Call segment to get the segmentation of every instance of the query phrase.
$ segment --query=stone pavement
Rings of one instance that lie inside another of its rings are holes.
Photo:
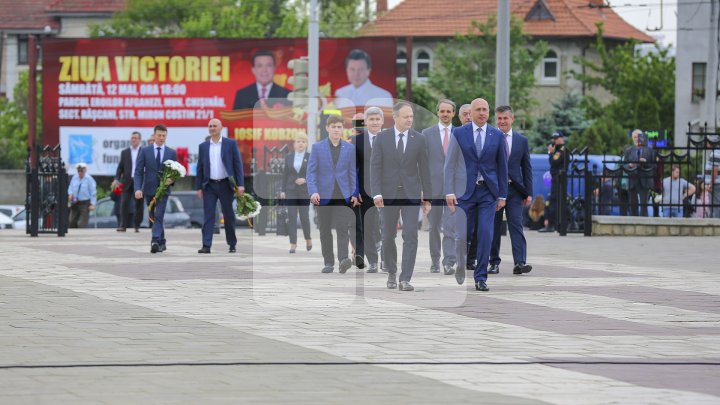
[[[17,231],[0,230],[0,404],[48,403],[180,403],[435,404],[440,403],[539,404],[720,404],[720,273],[717,266],[720,238],[614,238],[528,234],[532,273],[513,277],[510,265],[502,264],[500,274],[489,279],[490,293],[476,293],[470,285],[458,286],[453,277],[429,273],[428,234],[422,231],[413,294],[385,289],[385,273],[368,274],[352,269],[346,274],[320,274],[322,262],[317,234],[313,251],[287,254],[288,239],[274,236],[254,237],[243,228],[239,253],[231,256],[219,237],[212,255],[198,255],[199,230],[168,230],[168,252],[150,255],[147,232],[119,234],[112,230],[72,230],[65,239],[47,235],[33,239]],[[502,257],[510,262],[509,240],[503,239]]]

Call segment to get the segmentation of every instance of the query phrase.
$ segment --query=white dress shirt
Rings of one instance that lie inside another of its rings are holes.
[[[299,173],[301,169],[304,158],[305,153],[304,151],[302,152],[294,152],[294,164],[293,166],[296,172]]]
[[[513,136],[513,132],[511,128],[508,132],[506,137],[505,138],[507,142],[508,148],[507,147],[508,158],[512,151],[512,147],[513,141],[512,143]]]
[[[216,144],[213,140],[212,136],[209,142],[209,152],[210,174],[210,178],[213,180],[221,180],[229,177],[222,161],[221,151],[222,135]]]
[[[342,87],[335,92],[336,99],[335,104],[337,108],[355,107],[353,106],[365,107],[371,101],[373,106],[384,107],[392,107],[393,101],[392,95],[388,91],[376,86],[368,79],[360,86],[356,88],[351,84]]]
[[[374,146],[374,141],[378,134],[372,134],[372,133],[368,131],[368,135],[370,137],[368,138],[371,149],[372,150]]]
[[[484,149],[485,142],[487,133],[487,123],[480,127],[475,124],[475,122],[472,122],[473,132],[473,145],[475,145],[477,141],[477,135],[481,136],[481,150]],[[482,129],[481,130],[479,134],[478,133],[478,128]]]

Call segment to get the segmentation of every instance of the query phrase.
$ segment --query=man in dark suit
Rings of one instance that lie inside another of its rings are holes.
[[[527,138],[518,132],[512,130],[514,116],[512,108],[506,105],[495,108],[497,128],[502,132],[506,144],[508,159],[508,177],[509,181],[507,198],[505,207],[497,211],[495,215],[492,245],[490,254],[488,274],[498,274],[501,260],[499,255],[501,242],[500,231],[504,211],[506,217],[511,241],[514,263],[513,274],[520,274],[531,272],[532,266],[526,264],[527,244],[523,232],[522,218],[523,214],[523,206],[528,205],[532,199],[532,169]]]
[[[632,216],[648,216],[648,200],[649,190],[654,186],[655,158],[655,153],[653,149],[647,146],[644,135],[641,130],[635,129],[632,133],[633,144],[629,147],[625,149],[623,159],[625,163],[625,168],[628,172],[628,185],[630,212]]]
[[[453,133],[453,140],[450,144],[445,164],[445,190],[448,207],[454,211],[456,206],[462,209],[464,215],[460,212],[455,212],[456,222],[456,255],[458,263],[455,274],[458,283],[463,284],[465,277],[465,265],[468,234],[475,228],[478,234],[477,261],[474,273],[475,287],[477,291],[488,291],[487,282],[487,269],[493,235],[494,216],[496,211],[505,206],[507,196],[508,180],[506,149],[502,132],[487,123],[489,116],[489,107],[486,100],[478,98],[471,103],[472,122],[456,129]]]
[[[229,253],[235,253],[237,241],[235,230],[235,212],[232,205],[236,192],[239,197],[244,193],[243,165],[236,140],[221,137],[222,125],[219,119],[211,119],[208,124],[210,139],[199,144],[196,181],[197,196],[203,200],[204,220],[202,230],[202,248],[197,251],[201,254],[209,254],[211,250],[216,212],[216,206],[219,199],[223,213],[226,241],[229,247]]]
[[[119,184],[123,184],[119,217],[121,218],[117,230],[119,232],[125,232],[128,227],[128,219],[131,204],[134,204],[134,219],[133,224],[135,232],[139,232],[140,223],[142,222],[143,212],[142,199],[134,199],[134,193],[133,178],[138,155],[140,151],[141,134],[135,130],[131,135],[130,146],[122,151],[113,184],[111,188],[115,189]]]
[[[384,123],[384,114],[381,108],[371,107],[364,112],[364,122],[367,129],[350,139],[356,149],[356,159],[360,206],[356,218],[356,231],[357,251],[356,264],[364,255],[368,261],[368,273],[377,273],[379,259],[377,245],[380,240],[380,229],[379,212],[374,204],[370,189],[370,172],[372,152],[375,143]]]
[[[286,106],[290,104],[286,99],[291,90],[277,84],[273,80],[275,74],[276,64],[275,58],[272,52],[266,50],[262,50],[255,53],[252,58],[252,72],[255,77],[256,81],[252,84],[237,91],[233,105],[233,110],[255,108],[257,103],[262,107],[266,106],[272,108],[278,106]]]
[[[356,226],[351,222],[356,218],[351,208],[358,204],[358,198],[355,146],[341,139],[344,127],[342,116],[332,115],[327,118],[326,128],[329,137],[317,143],[313,146],[307,168],[307,180],[310,202],[317,207],[317,213],[320,231],[321,248],[324,261],[323,273],[332,273],[334,269],[334,261],[332,229],[335,226],[337,238],[337,249],[340,274],[344,273],[353,265],[348,255],[348,245],[350,237],[350,229]]]
[[[438,273],[440,269],[441,250],[442,252],[442,263],[445,275],[453,275],[455,262],[454,219],[450,211],[446,206],[443,189],[444,176],[443,175],[445,158],[453,129],[452,120],[455,114],[455,103],[447,99],[443,99],[438,102],[436,109],[439,120],[437,124],[423,130],[422,133],[426,139],[429,168],[431,173],[432,203],[433,208],[428,215],[430,227],[429,241],[431,261],[431,272]]]
[[[413,287],[410,283],[414,269],[417,251],[418,219],[421,202],[426,213],[431,211],[430,199],[432,195],[425,137],[411,128],[414,116],[412,106],[406,102],[398,102],[393,107],[394,126],[380,133],[375,141],[371,161],[371,189],[375,206],[383,210],[382,235],[383,261],[388,274],[387,288],[397,288],[402,291],[414,291]],[[397,231],[396,224],[402,215],[402,227],[403,249],[399,286],[397,282],[397,249],[395,242]]]
[[[160,176],[163,169],[163,162],[170,160],[177,160],[177,155],[175,150],[165,145],[168,131],[164,125],[156,125],[153,130],[155,140],[153,145],[142,148],[138,155],[134,177],[135,199],[141,199],[145,198],[146,203],[150,204],[158,188]],[[168,188],[166,196],[156,203],[152,225],[151,248],[151,253],[161,252],[166,250],[166,243],[163,220],[168,198],[171,192],[172,183],[168,183]]]

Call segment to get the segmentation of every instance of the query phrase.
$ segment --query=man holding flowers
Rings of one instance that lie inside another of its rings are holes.
[[[144,198],[148,206],[149,219],[152,224],[151,253],[166,251],[166,242],[163,223],[168,196],[175,179],[182,176],[174,170],[166,168],[163,162],[170,161],[174,162],[177,158],[176,151],[166,146],[167,128],[163,125],[156,125],[153,130],[155,140],[154,144],[144,147],[138,154],[134,176],[135,198],[140,199]]]
[[[243,166],[237,142],[232,139],[221,137],[222,123],[217,119],[211,119],[208,124],[210,139],[199,145],[196,181],[197,196],[203,200],[204,220],[202,231],[202,248],[197,251],[201,254],[211,254],[213,231],[217,201],[220,201],[223,214],[226,240],[229,247],[229,253],[235,253],[237,241],[235,230],[235,213],[232,205],[235,194],[239,197],[244,194],[244,187]]]

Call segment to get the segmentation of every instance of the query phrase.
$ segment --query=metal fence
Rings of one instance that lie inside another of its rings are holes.
[[[29,148],[26,166],[26,233],[36,237],[41,233],[55,233],[59,236],[65,236],[68,226],[68,197],[67,193],[68,181],[65,165],[61,157],[59,145],[52,147],[48,146]],[[37,168],[31,167],[31,153],[35,153]]]

